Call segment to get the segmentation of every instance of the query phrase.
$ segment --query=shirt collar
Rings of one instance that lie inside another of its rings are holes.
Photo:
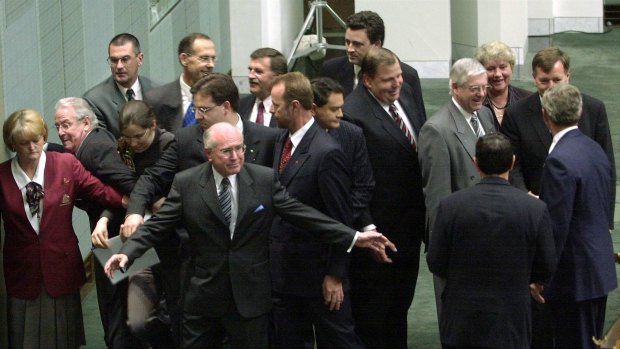
[[[463,109],[460,105],[455,99],[456,98],[452,97],[452,101],[456,107],[469,123],[470,118],[471,120],[472,114]],[[477,114],[477,111],[474,111],[473,115],[474,114],[478,115]]]
[[[264,112],[266,113],[270,113],[270,108],[272,104],[272,98],[270,94],[268,97],[261,101],[258,97],[256,98],[255,103],[257,107],[262,101],[264,108]]]
[[[142,96],[141,91],[141,87],[139,82],[139,78],[137,78],[133,85],[130,87],[134,92],[134,98],[136,99],[140,99],[142,98],[137,98]],[[121,93],[126,100],[127,98],[126,92],[130,88],[126,88],[119,84],[115,81],[116,85]]]
[[[183,100],[186,101],[191,102],[193,98],[192,97],[191,88],[183,79],[183,75],[181,75],[179,79],[180,83],[181,93]]]
[[[295,149],[314,122],[314,118],[310,118],[308,122],[302,127],[294,133],[290,135],[291,140],[293,147],[293,149]]]
[[[221,182],[224,177],[212,166],[212,170],[216,187],[217,190],[218,188],[218,193],[221,185]],[[232,188],[234,188],[236,184],[236,178],[237,174],[234,174],[228,177],[229,180]]]
[[[12,173],[18,187],[21,191],[29,182],[34,182],[44,187],[44,172],[46,161],[46,153],[43,151],[39,160],[34,176],[31,180],[19,165],[18,161],[16,156],[12,159],[11,166]]]
[[[563,136],[570,131],[575,130],[573,129],[578,129],[578,127],[576,124],[575,126],[571,126],[564,129],[556,134],[553,138],[553,140],[548,153],[551,153],[552,151]]]

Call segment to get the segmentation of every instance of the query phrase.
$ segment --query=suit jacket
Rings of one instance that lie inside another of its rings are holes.
[[[540,189],[540,183],[544,163],[553,138],[543,121],[542,108],[538,92],[533,94],[507,109],[504,116],[501,131],[510,138],[516,160],[514,168],[510,175],[511,183],[521,189],[532,192],[538,196]],[[604,104],[600,101],[582,93],[583,105],[583,113],[578,125],[582,132],[593,139],[602,147],[608,158],[614,172],[612,186],[613,191],[609,201],[610,207],[609,227],[613,229],[613,220],[615,205],[615,164],[613,148],[607,116]]]
[[[83,97],[90,105],[99,121],[99,125],[112,133],[117,139],[120,138],[120,132],[118,126],[118,119],[121,109],[127,101],[118,88],[113,78],[111,76],[84,93]],[[152,88],[159,86],[159,84],[152,80],[142,76],[138,77],[142,90],[143,96]]]
[[[441,343],[456,346],[468,346],[502,348],[529,348],[531,336],[530,294],[528,285],[532,282],[546,283],[555,269],[555,250],[550,218],[545,204],[511,186],[508,181],[498,177],[486,177],[474,186],[461,190],[442,199],[438,205],[438,213],[428,251],[427,258],[429,270],[448,281],[442,296],[442,313],[440,325]]]
[[[203,137],[204,130],[197,124],[190,127],[178,129],[175,133],[175,138],[168,148],[154,165],[146,169],[137,182],[132,194],[127,210],[127,214],[137,214],[144,215],[145,210],[159,197],[166,196],[176,173],[208,161],[204,150]],[[244,143],[246,144],[245,161],[247,162],[271,167],[273,160],[273,153],[276,136],[282,131],[278,129],[273,129],[250,122],[244,121],[243,126]]]
[[[328,134],[332,136],[340,145],[344,153],[347,163],[347,167],[351,169],[352,175],[352,184],[351,195],[353,211],[353,226],[360,229],[373,223],[369,208],[375,183],[363,132],[361,128],[347,121],[340,120],[340,128],[329,130]]]
[[[239,104],[239,114],[243,120],[248,121],[250,117],[252,110],[256,101],[256,96],[252,94],[247,96],[240,99]],[[269,127],[277,127],[276,121],[273,114],[270,120]]]
[[[121,249],[120,253],[126,254],[131,261],[172,232],[178,224],[183,223],[189,232],[191,258],[194,266],[188,270],[189,276],[184,299],[184,312],[212,317],[217,317],[227,313],[233,301],[241,315],[246,318],[252,318],[269,312],[271,308],[271,284],[269,268],[269,253],[268,242],[271,223],[276,214],[308,230],[320,233],[322,241],[331,243],[339,250],[346,250],[351,244],[355,231],[343,225],[290,197],[277,180],[273,169],[245,163],[237,178],[239,204],[235,231],[232,239],[219,204],[211,164],[205,163],[176,175],[169,195],[160,210],[148,221],[141,225]]]
[[[182,127],[185,114],[183,107],[181,89],[179,79],[177,79],[169,83],[150,90],[144,94],[144,101],[151,106],[156,117],[158,126],[170,132],[174,132]]]
[[[353,90],[354,74],[354,65],[348,61],[347,55],[342,57],[333,58],[323,62],[319,75],[325,77],[331,78],[339,82],[342,86],[344,90],[344,97],[348,96]],[[422,94],[420,82],[417,70],[404,63],[400,62],[402,71],[403,81],[409,85],[413,90],[413,98],[417,108],[421,114],[420,116],[426,119],[426,114]],[[362,84],[361,78],[358,83],[358,86]]]
[[[298,200],[347,225],[351,225],[352,211],[350,189],[351,171],[346,167],[344,154],[337,142],[328,135],[314,121],[300,142],[281,173],[278,171],[284,146],[289,136],[288,132],[281,133],[276,142],[273,166],[281,184],[286,188],[287,192]],[[270,251],[273,290],[280,293],[311,297],[322,297],[322,285],[325,275],[339,276],[343,281],[343,290],[349,290],[348,275],[349,255],[343,251],[335,251],[303,227],[298,227],[284,218],[279,216],[274,219],[271,230]]]
[[[44,194],[39,234],[33,229],[24,210],[23,196],[14,181],[11,169],[11,160],[0,164],[0,211],[4,225],[5,236],[4,247],[4,274],[8,296],[23,299],[36,299],[40,294],[42,284],[52,297],[58,297],[74,291],[85,282],[85,272],[77,238],[72,225],[72,213],[76,198],[80,197],[99,202],[108,206],[121,207],[121,196],[111,188],[106,186],[86,170],[73,155],[47,151],[44,173]]]
[[[425,211],[421,172],[416,151],[409,142],[405,135],[388,114],[366,88],[362,83],[358,88],[347,97],[343,108],[344,118],[362,128],[366,139],[368,153],[376,183],[370,206],[370,212],[374,222],[380,232],[386,235],[398,247],[399,252],[393,256],[396,260],[414,258],[418,259],[419,255],[413,256],[409,251],[417,251],[424,232]],[[416,136],[425,121],[424,113],[415,102],[413,91],[407,84],[403,84],[398,101],[404,109],[414,129]]]
[[[558,264],[557,270],[549,286],[545,289],[544,296],[551,300],[576,302],[603,297],[618,286],[613,258],[613,244],[608,228],[609,202],[613,172],[607,157],[598,144],[579,130],[571,130],[560,139],[546,160],[541,182],[540,199],[547,203],[553,224]]]
[[[437,206],[442,198],[458,190],[472,186],[480,180],[480,176],[473,161],[475,154],[475,146],[478,138],[473,132],[467,121],[452,100],[451,100],[435,113],[422,127],[418,143],[418,156],[422,171],[427,217],[427,233],[431,235],[436,215]],[[494,118],[489,109],[483,107],[477,113],[480,125],[486,133],[495,132]]]

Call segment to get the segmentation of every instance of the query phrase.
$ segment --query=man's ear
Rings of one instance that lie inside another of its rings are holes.
[[[208,148],[204,148],[205,154],[207,158],[209,161],[210,162],[211,162],[211,158],[212,150]]]

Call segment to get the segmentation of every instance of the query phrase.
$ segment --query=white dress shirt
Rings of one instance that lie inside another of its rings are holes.
[[[578,129],[578,127],[576,124],[575,126],[571,126],[557,133],[553,138],[553,140],[548,152],[550,154],[555,147],[559,141],[564,135],[570,131],[575,130],[573,129]]]
[[[39,215],[31,215],[29,204],[27,203],[26,192],[27,194],[26,185],[32,182],[34,182],[40,185],[44,189],[44,171],[46,163],[46,156],[45,152],[42,152],[33,179],[29,178],[28,176],[19,165],[16,155],[12,160],[11,165],[12,174],[18,188],[22,193],[25,213],[31,225],[37,234],[39,234],[40,224],[40,218],[43,214],[43,203],[41,199],[39,205]]]
[[[183,114],[184,116],[190,104],[193,100],[193,96],[191,92],[191,88],[183,79],[183,78],[182,74],[179,80],[180,85],[182,100]]]
[[[236,174],[235,174],[228,177],[230,182],[231,198],[231,217],[229,227],[231,241],[234,234],[236,224],[238,209],[238,194],[236,178]],[[218,198],[222,188],[221,183],[224,177],[212,167]]]
[[[263,125],[269,127],[271,121],[272,115],[270,112],[270,110],[272,103],[272,98],[270,94],[265,100],[261,101],[258,97],[255,100],[249,119],[250,121],[255,122],[257,117],[258,111],[258,105],[262,102],[264,107],[263,112],[263,121],[264,121]]]
[[[134,93],[134,99],[137,100],[143,100],[143,94],[142,96],[141,86],[138,78],[134,83],[131,87]],[[127,93],[128,88],[126,88],[117,83],[116,84],[124,98],[127,102],[127,96],[126,91]]]

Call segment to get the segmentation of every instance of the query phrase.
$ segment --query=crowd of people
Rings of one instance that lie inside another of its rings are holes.
[[[88,212],[93,248],[110,249],[109,239],[119,235],[124,244],[106,263],[95,262],[97,297],[107,348],[407,348],[407,316],[413,300],[423,243],[434,282],[441,343],[444,348],[596,348],[592,338],[602,338],[607,294],[617,287],[611,236],[615,198],[615,161],[604,103],[569,85],[570,59],[559,47],[539,50],[532,62],[535,93],[510,85],[515,59],[512,49],[499,41],[481,45],[474,57],[458,59],[450,69],[450,100],[433,115],[427,118],[418,73],[385,47],[385,24],[375,12],[361,11],[346,18],[346,56],[325,61],[316,80],[288,70],[286,58],[274,48],[258,48],[251,54],[247,72],[251,95],[242,98],[231,76],[214,72],[217,49],[208,34],[190,33],[177,46],[182,76],[165,85],[138,74],[144,59],[137,37],[125,32],[112,38],[108,48],[111,76],[79,97],[62,98],[55,107],[54,125],[63,146],[47,143],[48,127],[40,113],[28,109],[15,112],[4,122],[3,140],[17,156],[0,165],[0,211],[5,228],[4,265],[8,292],[9,348],[77,348],[85,344],[79,289],[85,280],[84,266],[70,219],[74,205]],[[153,246],[161,262],[116,283],[109,282],[117,269],[124,270]]]

